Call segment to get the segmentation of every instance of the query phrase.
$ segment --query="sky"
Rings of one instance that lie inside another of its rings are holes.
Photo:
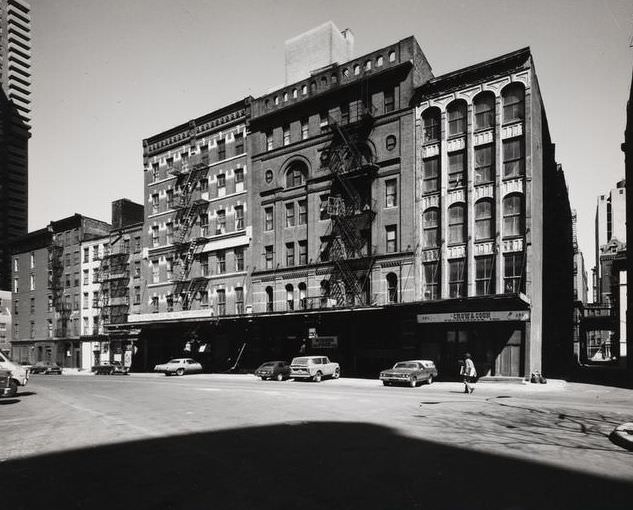
[[[624,175],[624,158],[621,149],[633,64],[633,2],[629,0],[311,0],[222,0],[32,0],[33,111],[29,158],[29,229],[33,230],[76,212],[109,222],[112,201],[124,197],[143,203],[142,140],[249,95],[257,96],[284,82],[284,41],[330,19],[341,29],[351,28],[355,38],[355,54],[359,56],[411,35],[415,36],[437,76],[527,46],[531,48],[558,162],[564,166],[573,208],[577,209],[579,242],[589,272],[594,263],[594,220],[597,195],[608,192]]]

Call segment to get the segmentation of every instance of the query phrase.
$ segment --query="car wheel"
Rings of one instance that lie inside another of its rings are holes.
[[[340,370],[341,369],[337,368],[334,373],[333,375],[333,379],[338,379],[340,376]]]
[[[13,396],[17,395],[18,387],[18,382],[12,379],[9,383],[10,393],[11,396]]]
[[[263,377],[263,376],[259,378],[263,381],[267,380],[266,379],[266,377]]]
[[[185,372],[183,368],[179,368],[178,370],[177,368],[176,375],[180,376],[183,376]]]
[[[280,382],[284,380],[284,377],[282,373],[278,373],[276,377],[276,380]]]
[[[383,385],[385,386],[389,386],[392,384],[388,381],[383,381]]]
[[[313,377],[313,381],[316,382],[321,382],[322,378],[322,373],[319,371],[317,371],[315,375]]]
[[[415,377],[411,379],[409,385],[410,383],[410,387],[415,388],[417,385],[417,377],[416,379]]]
[[[427,382],[429,385],[432,384],[433,380],[433,376],[431,375],[430,374],[427,380]]]

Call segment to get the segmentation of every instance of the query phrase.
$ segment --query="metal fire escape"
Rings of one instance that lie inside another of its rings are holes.
[[[370,277],[375,255],[371,245],[371,227],[375,214],[371,197],[371,182],[375,175],[377,166],[371,162],[370,152],[367,148],[366,142],[373,128],[374,116],[365,103],[358,101],[350,123],[343,125],[330,117],[329,126],[333,135],[330,144],[322,153],[322,165],[328,168],[334,178],[328,202],[328,213],[331,220],[329,240],[325,252],[329,261],[333,262],[334,267],[330,277],[329,298],[336,300],[336,306],[370,305],[372,301],[370,294]]]
[[[188,161],[184,162],[179,166],[173,166],[169,173],[177,178],[176,186],[179,191],[173,206],[177,209],[173,243],[177,255],[174,261],[175,265],[173,269],[174,295],[180,298],[182,310],[189,310],[192,299],[200,290],[206,288],[207,279],[203,277],[190,278],[190,273],[193,262],[200,254],[206,241],[206,237],[201,234],[195,237],[190,236],[198,215],[208,207],[209,201],[201,197],[201,193],[196,193],[198,181],[207,175],[209,165],[208,154],[191,156]]]
[[[120,236],[111,239],[109,245],[102,258],[99,270],[100,294],[99,303],[104,326],[110,324],[126,324],[129,311],[129,249],[129,244],[124,244]]]
[[[69,320],[71,313],[71,307],[69,303],[65,303],[63,291],[64,288],[62,279],[64,271],[64,266],[63,262],[64,250],[62,242],[53,235],[53,237],[48,247],[49,287],[51,291],[52,305],[58,321],[54,337],[65,337],[69,334],[68,327]]]

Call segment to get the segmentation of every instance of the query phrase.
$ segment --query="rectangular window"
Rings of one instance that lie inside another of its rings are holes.
[[[465,242],[465,207],[460,204],[456,204],[448,208],[448,244],[457,244]]]
[[[151,196],[152,213],[158,213],[159,211],[159,194],[156,193]]]
[[[202,253],[200,256],[200,263],[201,277],[205,277],[209,276],[209,257],[208,253]]]
[[[49,312],[53,312],[53,298],[50,294],[48,297],[47,295],[47,311]]]
[[[79,310],[80,304],[79,294],[74,294],[73,297],[73,310]]]
[[[218,197],[222,197],[226,195],[226,175],[224,174],[218,174],[217,177],[217,187]]]
[[[303,119],[301,122],[301,138],[302,140],[306,140],[309,136],[309,126],[308,119]]]
[[[288,203],[285,205],[286,213],[286,227],[294,227],[295,225],[295,213],[294,202],[290,202],[292,203]]]
[[[386,228],[386,253],[395,253],[397,250],[397,225],[387,225]]]
[[[439,191],[440,187],[440,162],[439,157],[434,157],[423,160],[423,193],[431,193]]]
[[[19,270],[19,260],[16,256],[13,260],[13,268],[14,272],[18,272]]]
[[[236,193],[244,190],[244,169],[240,167],[234,170],[235,190]]]
[[[157,226],[153,226],[152,229],[152,246],[155,247],[159,246],[159,227]]]
[[[80,254],[79,250],[75,250],[73,254],[73,264],[75,264],[75,265],[80,263]]]
[[[222,316],[226,314],[226,297],[225,290],[223,289],[219,289],[216,291],[217,295],[217,311],[218,315]]]
[[[30,291],[35,290],[35,275],[31,274],[29,277],[30,285]]]
[[[238,271],[243,271],[244,269],[244,249],[242,248],[236,248],[234,253],[235,255],[235,266],[236,264],[235,270]]]
[[[167,312],[173,312],[174,308],[174,301],[173,296],[172,294],[168,294],[167,296],[166,294],[166,306]]]
[[[155,182],[159,180],[159,165],[157,162],[153,162],[155,163],[152,163],[152,181]]]
[[[519,252],[520,253],[510,253],[504,255],[504,293],[518,293],[523,291],[522,279],[523,265],[523,254]]]
[[[133,304],[136,305],[140,305],[141,301],[141,291],[140,286],[136,286],[134,287],[134,291]]]
[[[169,244],[173,244],[174,240],[174,227],[173,222],[170,222],[166,223],[166,243]]]
[[[274,262],[273,255],[273,247],[274,246],[270,245],[265,247],[265,268],[268,269],[272,269],[273,267]]]
[[[223,160],[226,158],[226,144],[224,139],[222,139],[217,141],[217,149],[218,161]]]
[[[264,229],[265,231],[269,231],[273,230],[274,226],[273,217],[273,207],[266,207],[264,210]]]
[[[204,237],[210,236],[209,235],[209,218],[207,213],[205,212],[204,212],[199,215],[200,231],[200,235]]]
[[[475,148],[475,185],[492,182],[494,179],[494,150],[493,145],[483,145]]]
[[[327,130],[329,125],[328,112],[321,112],[320,115],[320,128],[322,132]]]
[[[319,219],[321,220],[325,220],[329,219],[328,209],[329,195],[325,194],[319,196],[320,202],[319,210],[320,212]]]
[[[32,321],[30,323],[30,338],[33,339],[35,338],[35,323],[36,322]]]
[[[244,153],[244,134],[242,133],[236,133],[235,136],[235,155],[240,155]]]
[[[70,273],[66,273],[65,276],[65,287],[67,287],[67,288],[71,286],[71,277]]]
[[[448,153],[448,185],[449,189],[465,186],[466,182],[465,175],[465,157],[464,152]]]
[[[453,260],[449,260],[449,296],[452,298],[456,298],[465,297],[465,259],[455,259]]]
[[[201,192],[205,192],[208,191],[208,180],[206,177],[199,180],[199,188]]]
[[[266,150],[269,151],[273,149],[273,133],[274,132],[270,131],[265,134],[266,142]]]
[[[83,250],[83,262],[85,263],[89,262],[89,249],[88,247],[84,247]]]
[[[168,281],[172,281],[173,277],[173,259],[171,258],[166,258],[166,280]]]
[[[140,261],[135,261],[134,264],[134,269],[133,278],[136,279],[140,278],[141,276],[141,272]]]
[[[290,144],[290,129],[289,125],[285,125],[284,127],[283,125],[283,145],[285,146]]]
[[[35,298],[30,298],[30,312],[31,314],[35,313]]]
[[[216,235],[226,233],[226,213],[224,210],[220,210],[216,212]]]
[[[97,291],[93,291],[92,298],[92,307],[95,308],[99,306],[99,292]]]
[[[219,251],[216,253],[217,265],[217,272],[218,274],[222,274],[226,272],[226,253],[223,251]]]
[[[440,262],[438,261],[423,264],[424,278],[424,300],[435,300],[439,299]]]
[[[87,269],[85,270],[83,270],[83,285],[88,285],[89,283],[89,270]]]
[[[243,206],[239,205],[241,206],[235,206],[235,229],[238,230],[243,230],[244,228],[244,210]]]
[[[295,265],[295,254],[294,243],[286,243],[286,266],[290,267]]]
[[[524,152],[523,141],[521,138],[506,140],[503,141],[503,178],[513,178],[523,176],[525,172],[524,163]]]
[[[141,251],[141,238],[140,236],[136,236],[134,239],[134,253],[140,253]]]
[[[82,301],[82,305],[83,309],[85,309],[89,308],[89,293],[85,292],[83,294]]]
[[[303,225],[307,224],[307,201],[305,200],[300,200],[298,203],[299,211],[298,225]]]
[[[160,281],[160,270],[158,260],[156,259],[151,262],[152,266],[152,283],[159,283]]]
[[[236,314],[243,314],[244,312],[244,295],[243,288],[241,287],[236,287],[235,290],[235,296]]]
[[[170,209],[174,207],[174,191],[173,189],[170,189],[166,190],[166,204],[168,209]]]
[[[66,253],[65,256],[65,266],[68,267],[72,265],[71,258],[71,253]]]
[[[385,182],[385,207],[389,208],[397,206],[397,179],[390,179]]]
[[[328,261],[330,257],[330,239],[328,236],[320,237],[319,258],[320,261]]]
[[[475,276],[476,286],[476,295],[480,296],[484,295],[495,294],[494,265],[494,258],[491,254],[487,256],[477,257],[475,259],[476,272]]]
[[[384,92],[384,109],[385,113],[391,112],[394,111],[395,103],[395,98],[394,89],[391,89]]]
[[[299,261],[299,265],[306,265],[307,263],[307,242],[308,241],[304,240],[298,242]]]
[[[159,309],[159,300],[158,296],[153,296],[151,299],[151,307],[152,313],[158,313]]]

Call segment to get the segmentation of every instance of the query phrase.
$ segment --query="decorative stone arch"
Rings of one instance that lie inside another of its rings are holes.
[[[281,187],[289,187],[287,180],[289,172],[294,171],[298,166],[303,176],[303,183],[304,185],[310,175],[311,166],[309,161],[306,157],[299,155],[294,155],[284,162],[280,168],[278,176],[278,182]]]
[[[420,114],[423,139],[423,142],[439,141],[441,134],[441,120],[442,110],[437,106],[430,106],[423,110]]]
[[[446,105],[447,119],[447,124],[448,136],[465,134],[467,130],[468,108],[468,104],[466,100],[461,98],[456,98]],[[461,121],[462,128],[455,130],[452,123]]]

